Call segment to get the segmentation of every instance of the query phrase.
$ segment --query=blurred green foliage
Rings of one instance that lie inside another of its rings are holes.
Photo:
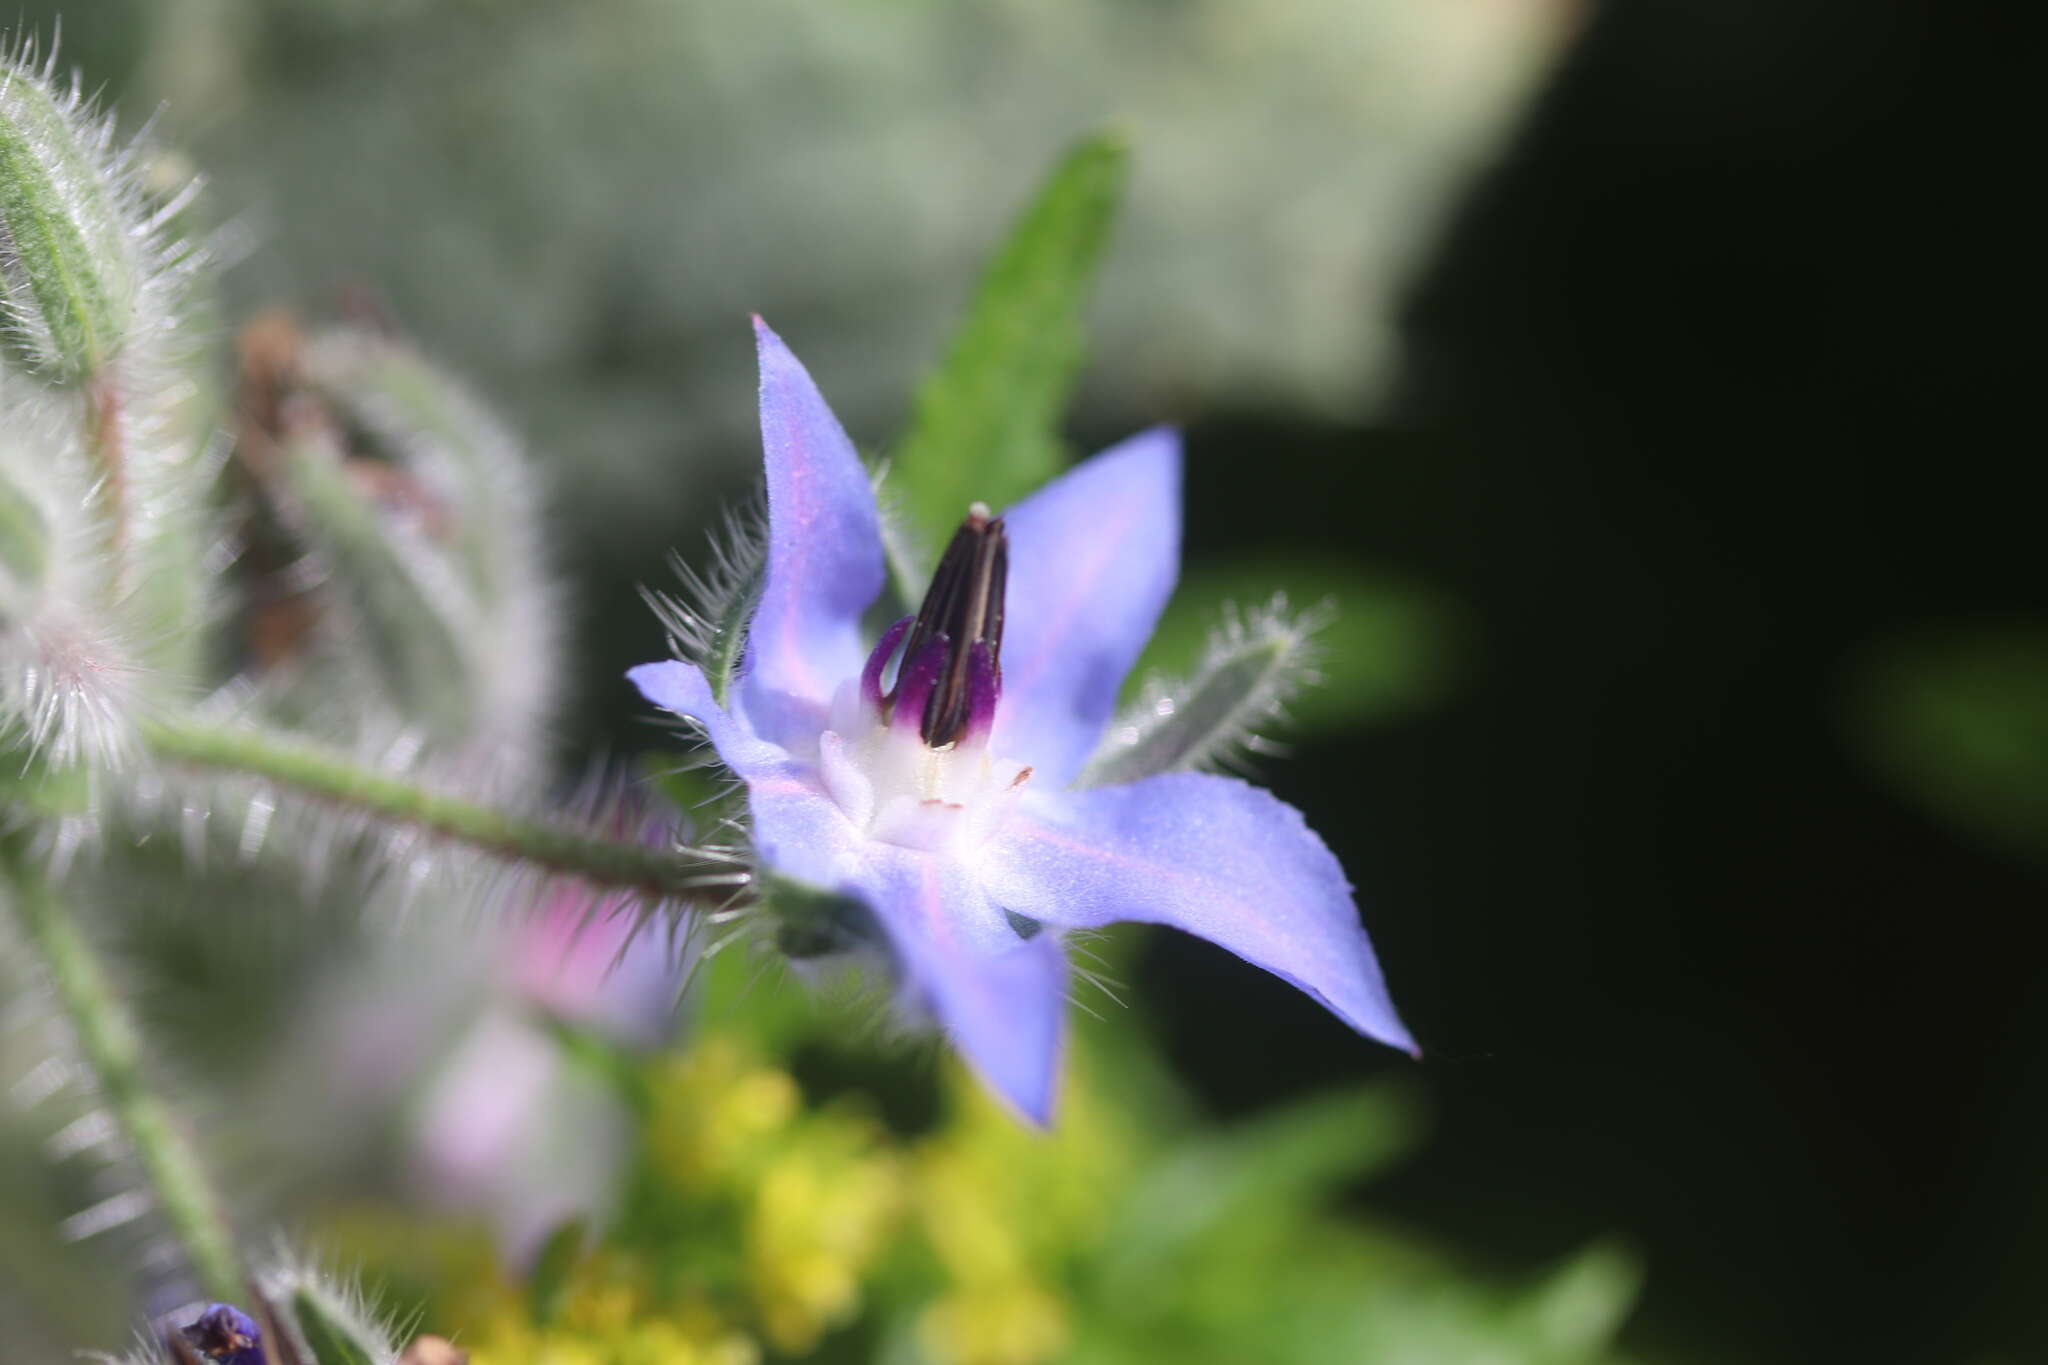
[[[1898,795],[1969,836],[2048,866],[2048,622],[2030,620],[1934,622],[1896,634],[1866,649],[1848,679],[1844,713],[1847,734],[1863,759]]]
[[[1219,1124],[1196,1116],[1129,1019],[1087,1020],[1077,1031],[1054,1131],[1022,1128],[950,1060],[942,1066],[940,1112],[931,1126],[888,1124],[864,1094],[799,1085],[792,1065],[868,1026],[846,1003],[818,1002],[755,982],[760,964],[734,952],[708,966],[687,1045],[607,1073],[639,1117],[636,1154],[622,1178],[616,1216],[596,1234],[568,1224],[523,1276],[498,1258],[484,1235],[419,1222],[394,1208],[358,1205],[337,1212],[327,1226],[403,1302],[424,1301],[427,1321],[467,1342],[476,1365],[806,1359],[945,1365],[1011,1365],[1374,1361],[1374,1365],[1551,1365],[1614,1360],[1612,1342],[1638,1287],[1634,1259],[1614,1246],[1593,1246],[1533,1283],[1498,1283],[1384,1220],[1356,1214],[1354,1191],[1413,1147],[1426,1125],[1413,1092],[1392,1082],[1321,1093],[1248,1120]],[[891,1064],[904,1079],[928,1075],[923,1055],[899,1054]]]
[[[1102,134],[1081,141],[1062,158],[985,269],[982,280],[945,352],[917,390],[910,426],[890,456],[891,480],[915,535],[931,547],[942,546],[973,500],[1003,509],[1055,476],[1066,462],[1058,433],[1085,351],[1083,303],[1128,178],[1128,152],[1116,137]],[[921,585],[929,576],[931,555],[927,552],[898,572],[903,583]]]

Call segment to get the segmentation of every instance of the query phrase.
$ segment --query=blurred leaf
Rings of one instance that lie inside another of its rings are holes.
[[[941,546],[973,500],[1006,507],[1057,473],[1065,459],[1056,430],[1085,350],[1082,310],[1087,288],[1119,203],[1127,175],[1128,153],[1120,138],[1098,133],[1073,145],[1017,220],[989,265],[943,357],[917,391],[909,429],[893,453],[887,478],[918,540]],[[899,546],[898,576],[913,601],[929,571],[929,555],[902,562],[909,555]]]
[[[1609,1347],[1633,1306],[1642,1284],[1642,1270],[1636,1258],[1615,1244],[1599,1242],[1568,1261],[1538,1288],[1525,1307],[1528,1325],[1524,1339],[1561,1359],[1596,1358]]]
[[[2038,859],[2048,857],[2048,622],[2024,620],[1999,623],[1931,623],[1892,637],[1868,652],[1850,680],[1845,718],[1850,740],[1868,764],[1901,796],[1969,834]]]
[[[548,1236],[535,1258],[529,1279],[529,1299],[535,1324],[546,1326],[559,1311],[571,1285],[571,1279],[583,1257],[588,1228],[584,1218],[577,1216],[563,1220]]]
[[[1209,636],[1231,607],[1267,602],[1278,590],[1297,610],[1329,606],[1329,620],[1316,631],[1316,678],[1287,704],[1283,733],[1303,735],[1401,718],[1438,701],[1456,681],[1468,649],[1468,630],[1462,609],[1450,596],[1414,580],[1369,570],[1345,558],[1301,556],[1278,551],[1204,563],[1185,576],[1126,685],[1126,700],[1134,699],[1149,676],[1189,676],[1202,656]]]
[[[1320,1203],[1336,1186],[1376,1171],[1409,1149],[1419,1137],[1421,1124],[1414,1103],[1393,1088],[1375,1087],[1310,1099],[1216,1135],[1189,1140],[1154,1162],[1128,1195],[1105,1258],[1104,1280],[1133,1289],[1154,1281],[1205,1237],[1237,1227],[1254,1216],[1307,1219],[1321,1212]]]

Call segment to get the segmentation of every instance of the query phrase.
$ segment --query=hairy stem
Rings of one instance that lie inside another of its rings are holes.
[[[164,1217],[180,1243],[204,1292],[218,1300],[238,1300],[247,1281],[221,1201],[202,1163],[165,1101],[148,1086],[137,1027],[116,993],[93,946],[64,903],[12,848],[0,849],[0,868],[9,884],[7,897],[30,945],[39,957],[103,1099],[137,1160]]]
[[[113,375],[102,372],[87,379],[85,394],[87,411],[84,427],[88,448],[100,472],[101,496],[106,506],[109,547],[115,563],[113,590],[117,599],[127,590],[129,519],[128,455],[121,390]]]
[[[144,742],[161,760],[253,777],[388,824],[414,829],[512,861],[597,885],[687,902],[711,890],[741,887],[748,875],[734,858],[703,850],[658,848],[610,839],[561,824],[525,818],[424,787],[415,782],[363,767],[347,757],[297,739],[252,728],[181,720],[155,722],[144,729]]]

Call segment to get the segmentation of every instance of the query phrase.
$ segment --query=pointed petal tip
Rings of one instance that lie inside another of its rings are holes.
[[[1013,1076],[1002,1080],[979,1069],[970,1058],[969,1065],[980,1082],[1005,1110],[1022,1125],[1039,1133],[1049,1133],[1053,1126],[1057,1104],[1057,1067],[1053,1074],[1020,1083],[1020,1078]]]
[[[624,676],[641,694],[644,699],[658,707],[666,707],[665,696],[672,695],[675,689],[673,671],[677,660],[661,660],[637,665],[627,670]]]

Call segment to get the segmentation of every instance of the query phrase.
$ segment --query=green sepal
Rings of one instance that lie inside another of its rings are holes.
[[[40,78],[0,60],[0,321],[5,327],[4,349],[28,372],[55,383],[70,384],[101,372],[126,339],[133,323],[135,277],[118,198],[93,134],[77,111],[53,95]]]
[[[300,1340],[312,1357],[313,1365],[386,1365],[391,1356],[390,1346],[374,1328],[362,1322],[311,1284],[301,1284],[292,1291],[288,1308]]]
[[[907,540],[929,548],[922,554],[892,542],[898,584],[907,601],[918,601],[930,569],[929,550],[941,546],[974,500],[1003,508],[1056,475],[1066,458],[1056,430],[1085,353],[1083,305],[1127,181],[1129,151],[1115,135],[1096,134],[1073,145],[1044,182],[986,268],[965,314],[939,362],[915,395],[911,425],[892,453],[885,484],[909,523]]]
[[[1244,618],[1232,614],[1213,635],[1201,665],[1186,683],[1150,690],[1112,726],[1103,746],[1079,779],[1080,786],[1118,785],[1161,773],[1199,769],[1224,761],[1259,738],[1258,729],[1272,719],[1313,667],[1314,635],[1327,614],[1291,615],[1277,608]]]

